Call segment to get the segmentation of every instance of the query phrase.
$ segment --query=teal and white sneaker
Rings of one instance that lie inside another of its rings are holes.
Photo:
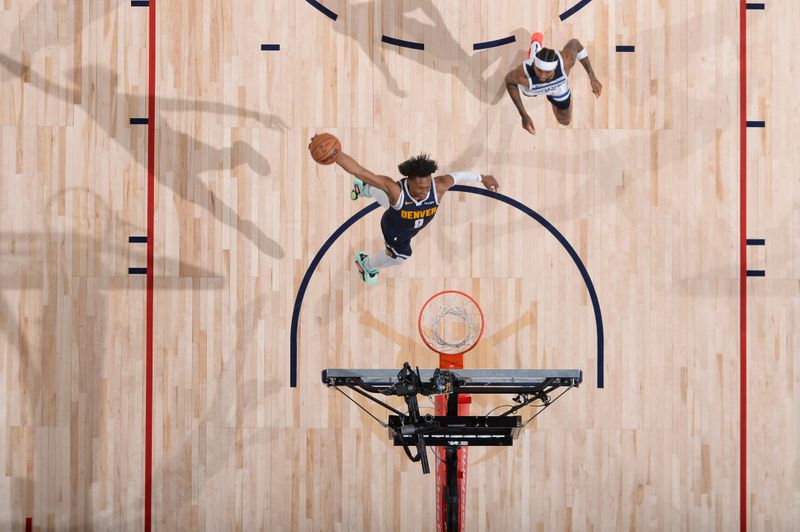
[[[353,187],[350,194],[351,200],[355,201],[356,200],[361,197],[371,198],[370,190],[370,186],[360,179],[356,177],[353,180]]]
[[[373,284],[377,283],[378,269],[369,269],[365,267],[364,262],[367,259],[368,255],[362,252],[357,252],[355,255],[355,263],[358,271],[363,281],[367,284]]]

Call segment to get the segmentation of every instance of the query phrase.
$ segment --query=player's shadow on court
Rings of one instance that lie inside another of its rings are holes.
[[[184,200],[201,205],[219,221],[237,231],[250,240],[263,253],[275,258],[284,258],[284,251],[280,245],[263,233],[259,227],[250,220],[242,219],[237,212],[218,197],[203,181],[199,174],[213,170],[221,170],[225,160],[230,160],[233,167],[245,163],[255,172],[265,176],[271,172],[270,163],[246,141],[235,141],[231,147],[220,149],[193,138],[171,127],[168,120],[156,115],[157,130],[162,143],[170,143],[187,153],[188,165],[196,172],[189,172],[187,168],[174,168],[178,179],[167,179],[164,167],[155,173],[156,179]],[[0,54],[0,65],[17,77],[39,87],[47,87],[48,93],[56,95],[69,104],[80,102],[86,114],[141,165],[146,166],[146,155],[119,141],[116,134],[117,126],[116,113],[101,111],[75,88],[59,85],[4,54]],[[264,126],[277,129],[287,127],[279,117],[238,108],[214,102],[187,101],[165,98],[158,98],[155,105],[157,110],[187,110],[191,109],[223,114],[237,114],[256,119]],[[103,66],[95,65],[83,69],[69,71],[73,80],[86,79],[88,74],[95,70],[97,78],[109,80],[113,99],[117,102],[127,102],[126,109],[147,109],[147,97],[120,92],[118,75]],[[136,160],[142,156],[145,160]]]
[[[448,29],[443,16],[430,0],[403,0],[396,2],[376,0],[370,2],[346,3],[346,9],[333,24],[334,29],[341,34],[354,39],[380,70],[390,91],[397,96],[404,97],[408,94],[397,80],[388,59],[400,53],[405,57],[441,73],[454,76],[474,97],[483,102],[495,103],[501,99],[504,89],[503,79],[511,63],[506,60],[513,52],[506,51],[515,44],[503,46],[501,56],[490,62],[486,51],[476,51],[468,53],[466,47],[472,47],[472,42],[459,42]],[[409,49],[382,42],[382,33],[390,37],[424,44],[424,50]],[[526,30],[519,28],[512,33],[518,43],[528,43],[530,35]],[[375,11],[380,15],[381,27],[372,32]],[[490,73],[493,63],[501,63],[494,73]],[[500,39],[509,35],[504,34],[495,36]],[[380,59],[375,54],[383,54]],[[499,85],[503,91],[497,91]]]
[[[44,229],[40,232],[0,232],[0,304],[0,336],[18,356],[17,368],[12,381],[19,391],[20,426],[16,429],[27,439],[15,449],[33,448],[38,426],[59,427],[57,410],[63,407],[64,398],[57,393],[74,385],[78,391],[73,429],[79,440],[70,452],[81,473],[67,478],[80,505],[71,516],[70,529],[82,530],[90,526],[82,517],[97,514],[93,509],[98,468],[102,468],[96,443],[107,428],[106,408],[86,408],[86,401],[103,404],[103,389],[114,390],[115,386],[104,388],[103,380],[108,378],[105,361],[109,355],[102,340],[120,334],[108,317],[121,309],[110,309],[108,302],[114,292],[135,292],[137,288],[125,274],[114,275],[112,263],[126,257],[135,265],[146,265],[146,250],[142,244],[126,246],[128,236],[144,232],[114,214],[101,197],[86,189],[64,189],[52,196],[44,206]],[[33,517],[34,480],[14,476],[10,496],[20,502],[19,511]],[[189,272],[200,277],[213,277],[212,273],[190,264],[173,263],[173,259],[158,256],[154,259],[170,270]],[[79,227],[84,223],[81,208],[74,208],[76,202],[95,211],[95,231],[59,229],[60,225]],[[78,372],[65,375],[73,384],[60,381],[66,377],[57,370],[58,361],[68,360]],[[74,205],[73,219],[53,217],[69,202]],[[20,292],[12,305],[4,292],[11,289]],[[105,517],[98,517],[93,523],[102,528]],[[69,269],[61,270],[63,264],[73,264]],[[213,289],[222,288],[222,283],[212,284]],[[91,257],[94,252],[99,257],[95,263]],[[36,263],[49,266],[37,270]],[[37,301],[36,308],[30,306],[30,300]],[[138,290],[146,289],[143,282]]]
[[[116,7],[126,5],[126,0],[107,0],[103,2],[84,2],[69,0],[40,0],[21,17],[17,25],[7,38],[11,47],[5,51],[8,56],[17,57],[26,62],[41,49],[52,46],[64,47],[74,45],[86,28],[98,19],[116,11]],[[48,31],[48,25],[41,22],[45,20],[51,23],[59,21],[57,31]],[[0,82],[6,81],[11,72],[0,70]],[[113,8],[105,9],[109,4],[115,4]],[[67,21],[72,22],[72,27],[68,26]]]

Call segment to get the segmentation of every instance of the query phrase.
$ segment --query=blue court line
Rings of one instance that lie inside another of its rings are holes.
[[[755,245],[764,246],[765,244],[765,239],[746,239],[746,244],[749,245]]]
[[[519,201],[503,194],[475,187],[469,187],[461,185],[455,185],[449,190],[473,193],[497,199],[518,209],[537,221],[558,240],[569,254],[582,276],[591,300],[595,317],[597,338],[597,388],[604,388],[604,331],[601,311],[598,297],[588,271],[577,253],[565,237],[544,217]]]
[[[424,50],[424,43],[418,43],[395,38],[384,35],[382,37],[382,42],[402,47],[410,48],[411,49]]]
[[[747,277],[765,277],[765,270],[747,270],[746,273]]]
[[[147,268],[145,267],[129,267],[128,269],[128,273],[132,275],[137,274],[135,275],[141,274],[143,275],[147,273]]]
[[[504,45],[512,43],[516,41],[515,36],[511,35],[503,38],[490,41],[475,43],[473,45],[473,50],[480,50],[487,49]]]
[[[478,194],[501,201],[523,212],[538,222],[558,240],[569,254],[582,276],[590,296],[595,317],[597,338],[597,388],[604,388],[604,331],[599,300],[592,281],[586,268],[576,251],[562,234],[545,218],[517,200],[499,193],[480,188],[456,185],[449,190]],[[315,256],[308,268],[301,282],[295,300],[290,329],[290,384],[292,388],[297,387],[297,336],[300,310],[305,293],[312,276],[322,258],[335,241],[351,226],[367,214],[377,209],[379,205],[376,201],[353,215],[338,228],[333,233],[325,242]]]
[[[295,300],[290,329],[290,387],[297,387],[297,333],[299,322],[299,316],[302,303],[305,293],[311,278],[319,263],[327,251],[344,232],[357,221],[380,206],[378,202],[374,202],[353,215],[331,234],[317,253],[308,268],[300,284]]]
[[[765,121],[746,121],[746,127],[764,128],[765,126]]]
[[[264,51],[279,51],[280,49],[280,44],[261,44],[260,50]]]
[[[579,2],[559,15],[560,20],[563,21],[567,18],[571,16],[584,7],[592,0],[580,0]]]
[[[131,5],[133,7],[149,7],[149,0],[132,0]]]
[[[335,21],[338,17],[338,15],[323,5],[316,0],[306,0],[307,4],[308,3],[324,14],[328,17]]]
[[[746,9],[749,10],[764,10],[765,8],[765,4],[763,3],[746,3]]]
[[[129,243],[146,243],[147,241],[147,236],[129,236]]]
[[[617,45],[616,48],[616,52],[633,52],[636,50],[635,49],[634,45]]]
[[[146,117],[133,117],[129,120],[130,125],[147,125],[148,123],[148,118]]]

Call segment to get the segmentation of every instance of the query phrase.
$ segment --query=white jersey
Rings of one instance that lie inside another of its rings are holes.
[[[526,75],[528,82],[528,86],[519,85],[520,90],[525,96],[532,97],[540,95],[546,95],[550,99],[559,102],[567,100],[571,95],[570,91],[569,80],[566,73],[560,52],[556,51],[558,62],[554,77],[550,80],[544,82],[540,81],[535,72],[534,67],[534,57],[530,58],[523,63],[523,69]]]

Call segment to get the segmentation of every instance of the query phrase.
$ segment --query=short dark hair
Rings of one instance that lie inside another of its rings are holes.
[[[425,177],[431,175],[438,170],[438,164],[425,153],[420,154],[405,161],[398,166],[399,171],[403,176],[411,178],[418,177]]]
[[[552,62],[557,60],[557,56],[555,50],[548,48],[542,48],[536,53],[536,57],[543,61]]]

